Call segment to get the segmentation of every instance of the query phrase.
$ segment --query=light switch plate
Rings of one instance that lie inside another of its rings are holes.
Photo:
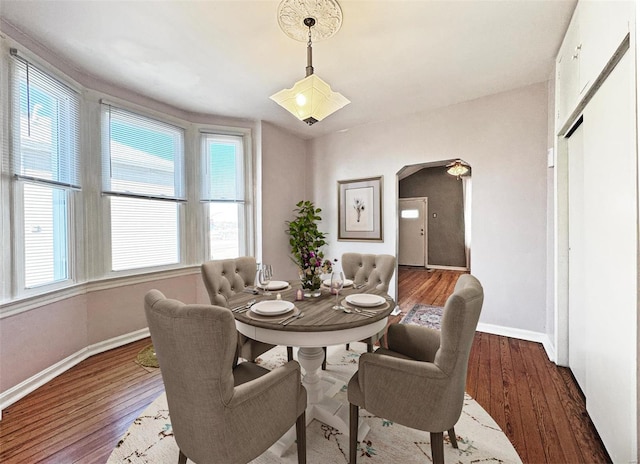
[[[547,152],[547,163],[549,168],[551,168],[555,166],[554,148],[549,148]]]

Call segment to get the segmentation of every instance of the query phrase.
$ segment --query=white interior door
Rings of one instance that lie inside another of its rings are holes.
[[[421,198],[399,199],[399,249],[398,264],[402,265],[426,267],[427,259],[427,217],[428,207],[427,198]]]
[[[585,274],[584,225],[584,180],[583,127],[581,124],[568,139],[568,172],[569,218],[569,316],[568,320],[569,328],[569,366],[575,378],[583,392],[587,392],[586,379],[587,346],[586,331],[585,288],[584,284]]]

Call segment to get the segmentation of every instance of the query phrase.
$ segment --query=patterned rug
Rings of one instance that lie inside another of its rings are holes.
[[[455,427],[459,446],[457,450],[452,448],[445,433],[445,463],[450,464],[465,464],[489,462],[500,463],[521,463],[516,451],[499,427],[483,408],[470,396],[466,395],[462,415]],[[173,464],[177,461],[178,451],[172,432],[165,394],[163,393],[135,420],[110,456],[108,464],[124,463],[139,464]],[[358,454],[358,463],[376,464],[381,463],[431,463],[429,434],[412,429],[375,416],[361,409],[361,419],[367,421],[371,428]],[[348,462],[348,437],[333,428],[314,420],[307,426],[307,463],[312,464],[343,464]],[[344,345],[328,347],[328,364],[326,374],[345,383],[336,393],[335,398],[347,404],[346,382],[356,370],[359,356],[366,348],[365,344],[355,343],[350,350],[345,350]],[[292,445],[281,457],[268,451],[254,460],[251,464],[297,464],[296,447]],[[273,368],[286,362],[286,347],[278,347],[266,353],[258,362],[268,368]]]
[[[420,304],[416,304],[403,318],[400,322],[402,324],[410,324],[424,326],[439,330],[440,328],[440,323],[442,316],[443,307]]]

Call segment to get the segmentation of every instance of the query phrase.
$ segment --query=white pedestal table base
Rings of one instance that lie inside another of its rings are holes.
[[[349,406],[332,398],[341,388],[344,383],[325,375],[321,375],[321,366],[324,359],[324,350],[320,347],[301,347],[298,351],[298,360],[304,372],[302,382],[307,390],[308,402],[306,410],[306,421],[307,425],[315,419],[338,430],[345,435],[349,436]],[[280,457],[296,440],[295,425],[283,435],[269,450]],[[371,428],[364,421],[360,421],[358,431],[358,440],[362,441]]]

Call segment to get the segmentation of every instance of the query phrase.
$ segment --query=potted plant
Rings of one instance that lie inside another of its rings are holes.
[[[290,237],[289,242],[291,247],[292,259],[298,267],[301,281],[306,296],[319,296],[322,282],[322,275],[332,271],[332,264],[330,260],[325,259],[321,247],[327,244],[325,240],[326,234],[319,230],[317,222],[321,220],[321,209],[315,207],[312,201],[301,201],[296,204],[296,219],[286,222],[289,228],[285,231]]]

